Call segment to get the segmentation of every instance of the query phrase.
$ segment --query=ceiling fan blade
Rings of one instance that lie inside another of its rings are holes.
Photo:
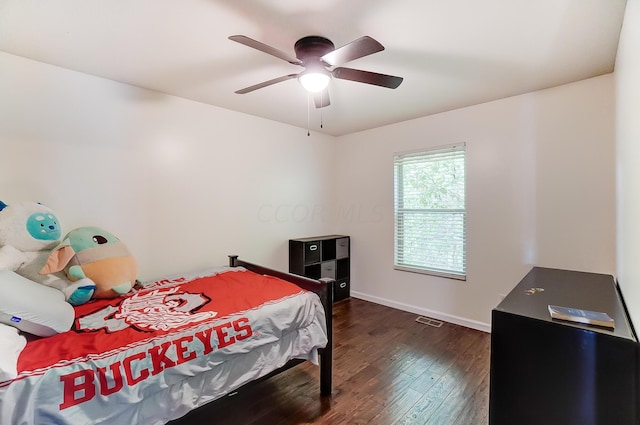
[[[333,70],[332,74],[335,78],[353,81],[395,89],[402,83],[403,79],[404,78],[400,77],[383,74],[355,69],[338,67]]]
[[[292,64],[297,65],[302,65],[302,61],[280,50],[245,36],[241,35],[233,35],[228,37],[231,40],[263,52],[284,60]]]
[[[321,59],[329,65],[334,66],[378,52],[384,50],[384,46],[369,36],[364,36],[346,45],[336,49],[324,55]]]
[[[326,89],[322,91],[314,94],[314,100],[316,108],[322,108],[330,105],[330,102],[329,93],[328,89]]]
[[[273,79],[251,86],[235,91],[236,94],[245,94],[253,91],[259,89],[278,83],[291,79],[296,78],[299,74],[290,74],[285,76],[284,76]]]

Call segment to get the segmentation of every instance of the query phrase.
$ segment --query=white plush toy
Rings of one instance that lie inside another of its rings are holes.
[[[43,275],[39,273],[53,249],[61,241],[62,231],[58,220],[52,210],[40,204],[32,202],[24,202],[7,205],[0,201],[0,270],[9,270],[38,283],[53,287],[63,292],[67,301],[73,305],[79,305],[87,302],[91,297],[96,287],[93,281],[87,278],[72,282],[63,275],[57,274]]]

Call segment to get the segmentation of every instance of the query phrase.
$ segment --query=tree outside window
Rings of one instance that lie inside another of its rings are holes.
[[[439,275],[460,279],[466,279],[466,237],[465,180],[465,145],[461,144],[448,147],[418,152],[396,154],[394,158],[394,201],[395,235],[394,266],[398,269]]]

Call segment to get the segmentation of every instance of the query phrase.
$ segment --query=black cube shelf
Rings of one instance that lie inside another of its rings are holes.
[[[314,279],[325,278],[331,278],[336,280],[334,291],[334,302],[350,297],[350,237],[342,235],[326,235],[322,236],[293,239],[289,239],[289,272]]]

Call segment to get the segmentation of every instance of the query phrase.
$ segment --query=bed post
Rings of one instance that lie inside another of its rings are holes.
[[[332,394],[332,362],[333,340],[333,323],[332,325],[334,289],[335,280],[328,278],[321,278],[320,280],[326,284],[327,295],[326,300],[323,300],[323,305],[325,312],[327,328],[327,346],[321,351],[320,360],[320,391],[322,396],[327,396]]]

